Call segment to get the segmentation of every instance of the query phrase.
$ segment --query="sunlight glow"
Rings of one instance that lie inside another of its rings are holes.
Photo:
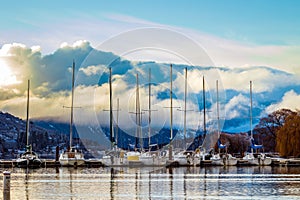
[[[19,83],[19,81],[17,81],[16,77],[17,76],[13,74],[10,68],[5,61],[0,58],[0,87],[2,86],[6,86]]]

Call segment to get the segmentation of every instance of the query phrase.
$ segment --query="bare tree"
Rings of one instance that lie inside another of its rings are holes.
[[[274,152],[275,150],[276,144],[277,138],[276,140],[277,135],[277,131],[285,124],[286,118],[292,114],[296,113],[288,109],[281,109],[276,111],[275,111],[267,116],[268,117],[261,118],[259,123],[254,129],[254,137],[256,141],[257,142],[263,144],[264,148],[265,151],[270,152]]]

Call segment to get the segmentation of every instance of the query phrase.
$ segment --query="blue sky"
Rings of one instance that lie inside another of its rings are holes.
[[[181,1],[136,1],[134,0],[128,1],[34,1],[10,1],[2,2],[2,9],[0,15],[1,35],[5,32],[44,32],[48,31],[52,32],[50,24],[56,24],[67,20],[79,18],[86,19],[100,19],[106,21],[112,20],[107,16],[115,14],[131,16],[140,19],[167,25],[188,28],[215,35],[224,38],[256,44],[286,44],[291,45],[300,44],[300,18],[299,14],[300,2],[292,0],[282,1],[265,0],[263,1],[256,0],[250,1],[223,1],[225,0],[213,1],[209,0],[203,1],[199,0]],[[2,37],[1,43],[5,42],[10,42],[13,38]],[[43,25],[49,23],[49,30]],[[25,37],[23,42],[27,42]]]
[[[177,31],[192,39],[205,49],[216,65],[237,67],[245,65],[258,65],[269,66],[292,73],[299,73],[300,59],[300,18],[299,14],[300,2],[292,0],[282,1],[263,0],[241,1],[210,0],[170,1],[139,1],[135,0],[129,1],[73,1],[69,0],[63,1],[35,1],[31,0],[18,2],[10,1],[2,2],[2,9],[0,13],[0,46],[17,42],[29,46],[40,46],[42,54],[53,53],[63,43],[72,44],[79,40],[87,40],[95,47],[109,39],[125,32],[139,28],[152,27],[160,27]],[[102,49],[108,51],[111,49]]]

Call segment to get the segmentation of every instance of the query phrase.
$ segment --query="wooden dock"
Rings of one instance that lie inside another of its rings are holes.
[[[286,159],[282,158],[278,158],[276,159],[272,159],[272,164],[276,166],[300,166],[300,159],[298,158],[290,158]]]
[[[272,158],[272,166],[277,166],[296,167],[300,167],[300,159],[298,158],[290,158],[286,159],[282,158]],[[211,160],[201,160],[201,162],[189,166],[187,165],[182,166],[177,162],[173,161],[169,161],[163,166],[156,166],[159,167],[190,167],[194,166],[201,167],[206,167],[213,166]],[[97,168],[100,167],[106,167],[101,161],[100,159],[89,159],[87,160],[86,160],[84,165],[79,167]],[[61,166],[59,162],[53,159],[44,159],[41,167],[48,168],[62,167]],[[17,167],[17,165],[16,160],[0,160],[0,168],[12,168]],[[133,163],[121,165],[111,166],[109,167],[145,167],[141,163],[137,162],[139,163]],[[243,166],[249,166],[249,163],[245,160],[239,159],[237,165],[238,166],[242,167]]]
[[[49,168],[61,167],[60,162],[53,159],[44,159],[46,160],[42,160],[42,166],[40,167]],[[88,159],[90,160],[86,160],[85,163],[82,167],[90,167],[88,168],[97,167],[102,167],[104,166],[100,160],[96,159]],[[0,160],[0,168],[12,168],[17,167],[17,165],[16,160]]]

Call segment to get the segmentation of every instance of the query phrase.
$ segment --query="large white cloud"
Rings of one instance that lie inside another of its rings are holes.
[[[170,106],[168,97],[170,86],[170,65],[161,63],[128,61],[110,53],[101,52],[92,48],[88,41],[79,41],[71,45],[65,44],[52,54],[42,55],[38,47],[27,47],[21,44],[4,45],[1,49],[2,57],[14,73],[19,83],[1,88],[0,109],[6,111],[23,118],[25,114],[25,107],[27,83],[28,78],[32,79],[31,118],[55,118],[64,122],[69,122],[69,110],[62,107],[70,105],[71,69],[72,61],[75,56],[76,66],[76,74],[75,105],[82,108],[75,109],[76,117],[76,123],[83,124],[94,124],[108,123],[108,112],[102,111],[109,108],[108,72],[107,65],[113,68],[113,85],[114,107],[116,109],[116,99],[120,98],[120,126],[126,128],[134,126],[135,117],[127,112],[135,110],[135,75],[139,72],[140,80],[140,100],[142,109],[148,109],[148,69],[152,68],[152,99],[153,109],[159,110],[153,113],[153,126],[169,126],[170,110],[166,108]],[[198,126],[202,127],[203,120],[202,89],[202,77],[205,76],[207,96],[207,108],[211,111],[207,113],[207,122],[212,125],[216,120],[215,102],[216,98],[216,80],[219,80],[220,97],[222,102],[222,118],[231,119],[242,118],[249,113],[249,100],[246,96],[249,92],[249,80],[253,80],[253,93],[264,95],[263,100],[269,104],[275,101],[279,101],[281,97],[275,97],[274,92],[287,90],[300,84],[296,75],[265,67],[244,66],[240,68],[188,66],[188,85],[187,110],[194,110],[187,113],[188,128],[196,130]],[[173,65],[173,81],[174,105],[183,109],[184,85],[184,65]],[[298,96],[291,92],[287,92],[283,98],[282,103],[270,106],[267,110],[273,110],[277,108],[286,106],[293,107]],[[183,124],[183,112],[174,109],[174,126],[182,128]],[[256,101],[256,108],[264,111],[265,107]],[[232,92],[227,99],[223,90]],[[143,124],[147,121],[147,111],[143,116]]]
[[[249,98],[248,98],[241,94],[240,94],[236,96],[235,96],[231,99],[229,101],[225,106],[226,119],[228,120],[236,118],[244,118],[246,117],[241,115],[244,115],[242,114],[249,113],[249,106],[250,102]]]
[[[80,68],[79,70],[81,71],[87,76],[95,75],[100,74],[101,70],[103,71],[103,68],[106,66],[90,66],[86,68]]]
[[[289,90],[291,91],[286,92],[282,98],[280,102],[272,104],[266,108],[266,112],[269,113],[270,113],[283,108],[290,109],[295,111],[300,109],[300,104],[299,106],[300,99],[300,95],[295,92],[294,90]]]

